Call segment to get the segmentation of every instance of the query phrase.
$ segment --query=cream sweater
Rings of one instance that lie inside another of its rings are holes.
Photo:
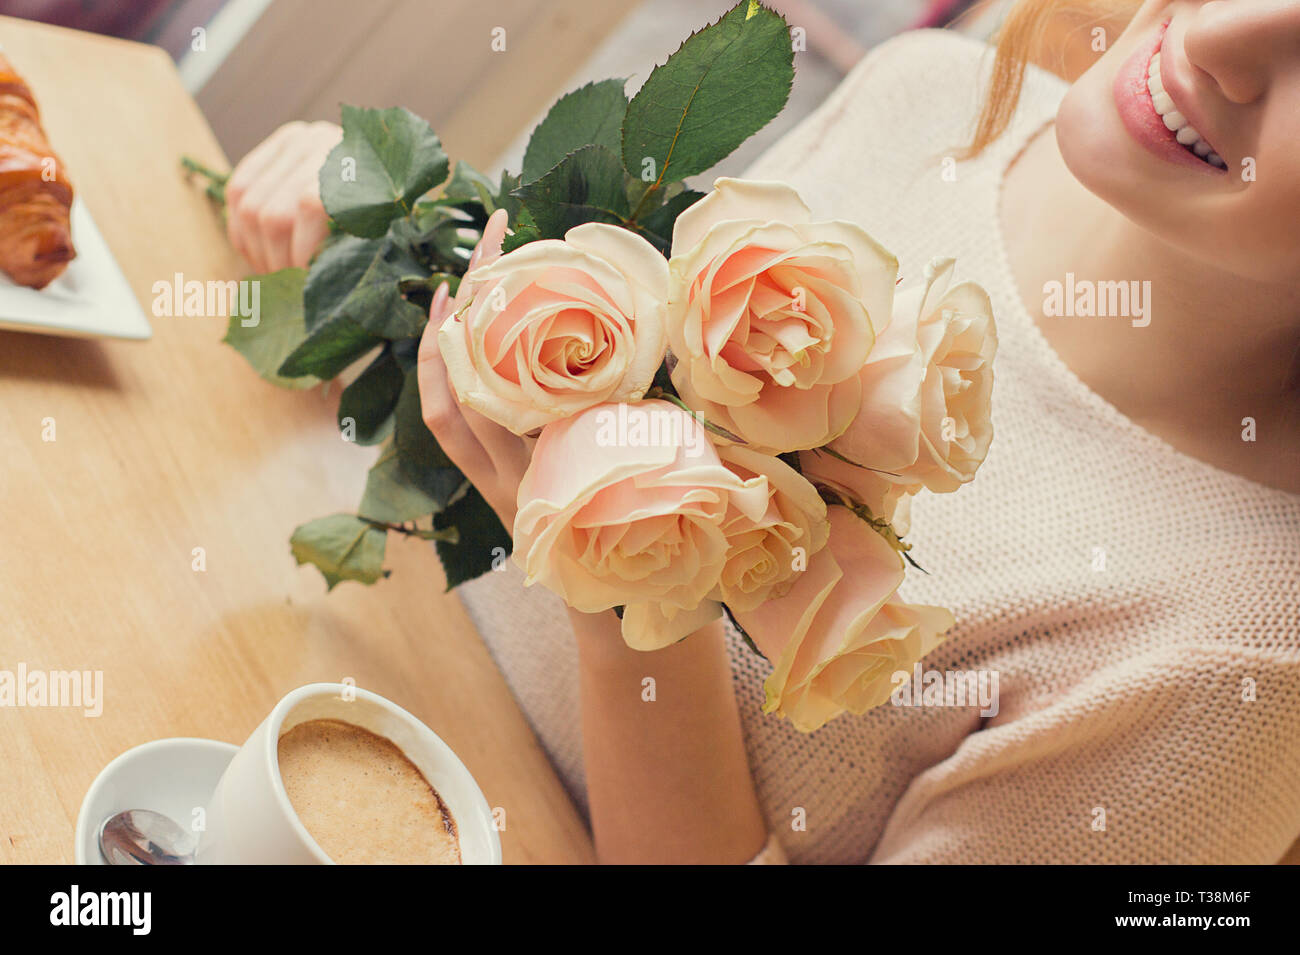
[[[992,452],[973,483],[950,495],[921,494],[912,506],[912,552],[931,575],[909,570],[903,598],[952,608],[958,625],[923,665],[937,671],[995,671],[999,678],[999,711],[986,719],[976,707],[883,706],[862,716],[842,716],[808,737],[760,710],[768,665],[729,633],[735,682],[754,779],[773,834],[791,861],[803,863],[958,862],[1273,863],[1300,834],[1300,499],[1191,459],[1135,425],[1082,384],[1051,350],[1017,296],[997,223],[996,201],[1004,170],[1031,135],[1053,117],[1065,85],[1045,73],[1031,71],[1014,127],[986,153],[945,178],[942,159],[966,140],[989,57],[984,45],[949,33],[921,32],[894,39],[870,53],[826,103],[760,160],[748,177],[785,180],[799,190],[818,217],[855,220],[900,257],[905,286],[919,280],[930,256],[955,255],[958,276],[983,283],[992,297],[999,329]],[[463,601],[577,803],[585,807],[575,647],[558,599],[539,587],[525,590],[516,567],[463,586]]]

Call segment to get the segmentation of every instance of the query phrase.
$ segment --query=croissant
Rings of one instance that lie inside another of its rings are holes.
[[[59,276],[76,255],[71,239],[69,214],[74,192],[61,163],[47,142],[32,93],[4,55],[0,53],[0,268],[18,284],[40,289]]]

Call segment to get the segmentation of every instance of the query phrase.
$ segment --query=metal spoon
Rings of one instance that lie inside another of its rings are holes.
[[[100,850],[106,862],[111,865],[194,865],[195,834],[188,832],[168,817],[158,812],[137,809],[123,811],[107,818],[101,826],[98,839]]]

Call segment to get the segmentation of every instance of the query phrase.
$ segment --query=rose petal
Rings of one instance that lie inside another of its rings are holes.
[[[811,217],[810,211],[796,191],[784,183],[767,181],[743,180],[724,177],[715,180],[713,192],[695,203],[679,215],[675,222],[672,246],[672,257],[683,254],[699,244],[711,227],[722,221],[738,219],[755,219],[755,209],[761,209],[765,220],[794,224],[808,221]]]

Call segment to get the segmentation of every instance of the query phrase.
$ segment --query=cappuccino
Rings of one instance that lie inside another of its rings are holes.
[[[279,738],[277,747],[280,773],[288,798],[301,822],[327,855],[339,864],[461,864],[455,821],[433,787],[397,746],[387,739],[343,721],[318,718],[296,725]]]

